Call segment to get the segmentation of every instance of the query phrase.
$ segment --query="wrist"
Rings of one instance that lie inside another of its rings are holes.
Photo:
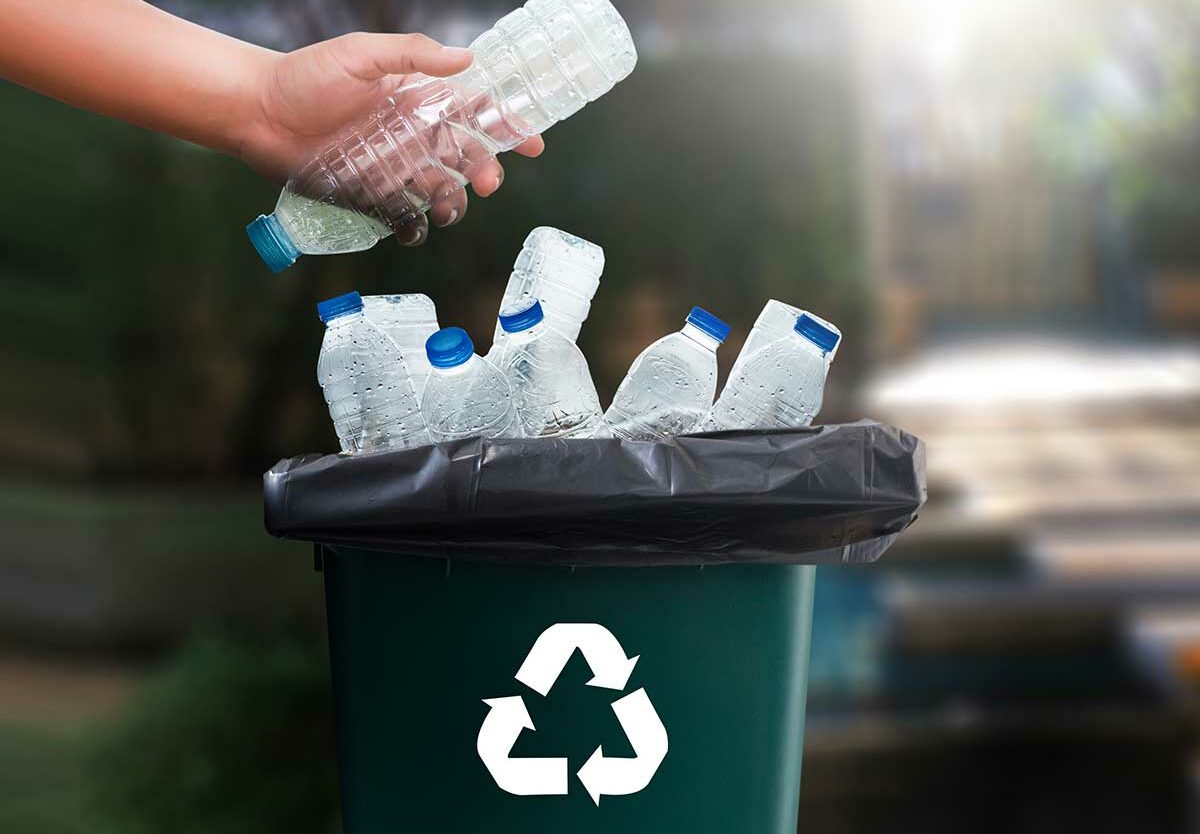
[[[273,81],[276,62],[282,57],[281,53],[255,47],[254,54],[247,55],[245,64],[237,75],[238,83],[232,94],[227,114],[222,151],[240,160],[264,174],[276,178],[286,178],[287,172],[269,170],[266,163],[274,157],[273,145],[277,134],[264,107],[265,93]]]

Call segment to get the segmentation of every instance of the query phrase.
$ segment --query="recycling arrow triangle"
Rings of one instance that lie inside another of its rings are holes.
[[[569,767],[567,758],[512,758],[511,752],[523,730],[536,731],[522,695],[484,700],[490,708],[477,736],[477,753],[498,787],[508,793],[521,796],[568,794]],[[514,678],[542,696],[547,696],[576,649],[581,651],[594,676],[586,685],[623,691],[640,656],[628,657],[610,630],[596,623],[560,623],[547,628],[536,640]],[[636,755],[631,758],[606,758],[599,746],[576,775],[597,806],[602,795],[628,795],[641,791],[650,783],[668,752],[668,734],[644,687],[616,700],[611,706]]]

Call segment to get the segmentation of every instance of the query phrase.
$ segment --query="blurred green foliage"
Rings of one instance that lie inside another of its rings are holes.
[[[141,689],[116,721],[98,734],[87,765],[93,801],[88,814],[96,820],[90,831],[117,834],[262,834],[268,832],[323,834],[339,830],[332,698],[328,676],[328,660],[321,641],[290,641],[260,645],[223,638],[195,643]]]
[[[0,643],[53,651],[96,651],[139,658],[161,656],[199,632],[233,630],[246,633],[275,634],[322,627],[324,606],[320,576],[312,571],[309,545],[272,539],[262,531],[261,493],[255,484],[192,488],[165,485],[153,490],[129,486],[36,482],[0,478],[0,527],[4,532],[0,554]]]
[[[1193,266],[1200,261],[1200,236],[1196,232],[1200,217],[1200,68],[1190,64],[1172,75],[1169,102],[1165,112],[1148,124],[1124,132],[1118,153],[1114,184],[1118,199],[1132,217],[1140,253],[1155,266]]]
[[[1155,267],[1192,266],[1200,261],[1200,238],[1195,232],[1200,215],[1200,64],[1196,61],[1200,6],[1190,0],[1160,0],[1154,3],[1079,2],[1080,26],[1059,35],[1054,56],[1045,59],[1056,69],[1032,98],[1039,108],[1032,135],[1044,154],[1071,177],[1100,183],[1099,196],[1110,200],[1130,226],[1139,258]]]
[[[52,726],[32,726],[6,718],[0,720],[0,831],[34,834],[83,834],[94,830],[86,808],[87,778],[83,764],[86,733],[78,725],[57,722]]]

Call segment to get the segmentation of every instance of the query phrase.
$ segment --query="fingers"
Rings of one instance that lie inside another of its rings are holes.
[[[412,247],[421,245],[428,236],[428,221],[425,214],[418,213],[406,222],[393,228],[395,239],[403,246]]]
[[[545,149],[545,143],[540,135],[535,135],[516,147],[515,151],[527,157],[535,158],[541,155]]]
[[[390,74],[422,73],[432,76],[449,76],[466,69],[474,59],[471,50],[444,46],[422,34],[360,33],[343,35],[329,42],[335,56],[343,68],[351,75],[365,81],[376,81]]]
[[[451,182],[442,188],[433,198],[429,212],[431,222],[438,227],[445,227],[459,222],[466,213],[468,201],[466,191],[455,182]]]
[[[504,172],[503,168],[495,158],[490,158],[473,167],[468,174],[472,187],[476,194],[481,197],[487,197],[496,192],[503,182]]]

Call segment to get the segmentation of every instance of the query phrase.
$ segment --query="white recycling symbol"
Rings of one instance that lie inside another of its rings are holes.
[[[490,708],[477,737],[477,753],[499,788],[518,796],[567,795],[569,784],[569,767],[567,758],[510,758],[511,752],[523,730],[536,730],[521,695],[483,700]],[[668,752],[668,733],[643,687],[611,703],[613,710],[635,753],[633,758],[606,758],[600,745],[576,774],[597,807],[602,795],[614,796],[635,794],[649,785]],[[538,637],[514,678],[546,697],[576,649],[580,649],[594,676],[586,685],[623,691],[640,656],[628,657],[611,631],[596,623],[559,623],[548,628]]]

